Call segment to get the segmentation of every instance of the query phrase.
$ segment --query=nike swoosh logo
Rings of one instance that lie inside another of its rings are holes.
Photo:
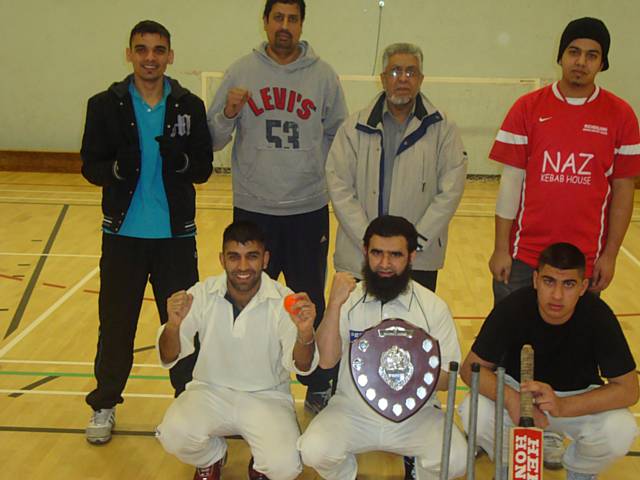
[[[539,117],[539,122],[542,123],[547,121],[551,119],[552,117],[550,116],[548,117]]]

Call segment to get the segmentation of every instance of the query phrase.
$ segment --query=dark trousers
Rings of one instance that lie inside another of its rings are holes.
[[[438,271],[437,270],[433,271],[413,270],[411,272],[411,278],[418,283],[435,293],[436,288]],[[405,456],[403,459],[405,468],[405,478],[415,478],[415,473],[411,474],[414,476],[409,477],[407,472],[413,471],[415,466],[415,461],[414,457],[409,457]]]
[[[326,206],[318,210],[298,215],[277,216],[252,212],[234,207],[234,220],[246,220],[257,224],[266,234],[266,247],[270,254],[270,259],[266,272],[272,278],[276,280],[283,273],[286,285],[295,292],[306,292],[316,307],[317,315],[313,326],[317,328],[322,320],[325,308],[324,292],[326,277],[329,236],[329,216],[328,207]],[[335,369],[326,370],[318,368],[310,376],[298,376],[298,380],[313,391],[326,390],[330,385],[330,381],[335,378]]]
[[[102,255],[100,261],[99,330],[97,349],[94,365],[97,388],[88,394],[86,401],[95,410],[112,407],[123,402],[122,394],[132,366],[135,334],[147,280],[151,282],[161,323],[167,323],[166,299],[173,293],[190,287],[198,281],[197,257],[195,237],[161,239],[142,239],[102,233]],[[180,361],[170,371],[171,382],[177,395],[183,391],[186,383],[190,381],[198,350],[193,354]]]

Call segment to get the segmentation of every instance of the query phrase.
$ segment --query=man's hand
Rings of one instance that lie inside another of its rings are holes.
[[[502,251],[494,250],[494,251],[489,261],[489,267],[494,279],[505,284],[508,284],[510,276],[512,264],[512,258],[508,251]]]
[[[505,403],[505,407],[513,424],[517,426],[520,420],[520,393],[512,389],[509,389],[509,395],[505,395]],[[534,400],[533,413],[534,424],[536,427],[544,429],[548,426],[549,422],[544,412],[540,407],[537,400]],[[526,382],[521,385],[521,391],[530,391],[524,386],[540,382]],[[507,393],[507,387],[505,387],[505,394]]]
[[[340,307],[345,303],[349,296],[356,286],[356,280],[350,273],[344,272],[336,272],[334,276],[330,293],[328,303],[334,307]]]
[[[163,169],[167,171],[176,172],[184,170],[188,165],[188,157],[185,152],[181,140],[177,137],[171,137],[166,135],[155,137],[155,139],[159,145],[159,150],[163,160]]]
[[[185,291],[181,290],[171,295],[167,300],[168,324],[174,327],[179,327],[189,312],[193,302],[193,296]]]
[[[534,401],[534,411],[546,412],[555,417],[562,417],[562,398],[557,396],[551,386],[543,382],[535,381],[522,383],[521,388],[522,391],[532,393]]]
[[[116,159],[113,171],[115,177],[121,180],[134,178],[139,173],[141,161],[140,158],[140,152],[137,145],[124,145],[119,148],[116,154]]]
[[[611,281],[614,275],[616,262],[616,257],[603,253],[594,264],[593,274],[589,290],[593,292],[600,292],[607,288]]]
[[[251,96],[251,93],[246,89],[238,87],[234,87],[229,90],[227,96],[227,101],[223,112],[226,117],[230,119],[236,117],[242,109],[247,102]]]
[[[298,338],[300,343],[306,344],[312,341],[314,337],[314,323],[316,316],[316,307],[305,292],[299,292],[301,293],[294,294],[295,302],[289,314],[292,321],[296,327],[298,332]]]

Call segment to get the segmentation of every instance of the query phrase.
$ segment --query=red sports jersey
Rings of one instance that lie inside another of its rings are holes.
[[[598,87],[582,106],[568,103],[555,83],[517,99],[504,121],[489,156],[494,160],[526,171],[518,212],[511,231],[510,244],[512,256],[535,268],[541,250],[555,242],[568,242],[577,246],[587,257],[587,276],[591,276],[593,266],[606,243],[609,205],[612,179],[636,176],[640,173],[640,133],[637,119],[631,107],[623,100],[609,92]]]

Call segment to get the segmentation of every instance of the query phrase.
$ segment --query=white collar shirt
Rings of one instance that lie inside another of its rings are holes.
[[[305,372],[297,369],[293,360],[293,351],[297,336],[297,330],[288,313],[284,310],[283,298],[292,292],[286,287],[273,280],[263,272],[259,290],[234,320],[233,305],[224,297],[227,293],[227,279],[226,274],[208,278],[190,288],[188,292],[193,295],[193,303],[180,328],[180,353],[177,360],[163,366],[170,369],[178,360],[194,352],[194,335],[198,333],[201,346],[193,373],[193,381],[241,391],[254,391],[275,390],[290,392],[290,373],[308,375],[316,368],[318,361],[318,352],[316,348],[311,368]],[[158,340],[163,330],[163,326],[158,330]]]

